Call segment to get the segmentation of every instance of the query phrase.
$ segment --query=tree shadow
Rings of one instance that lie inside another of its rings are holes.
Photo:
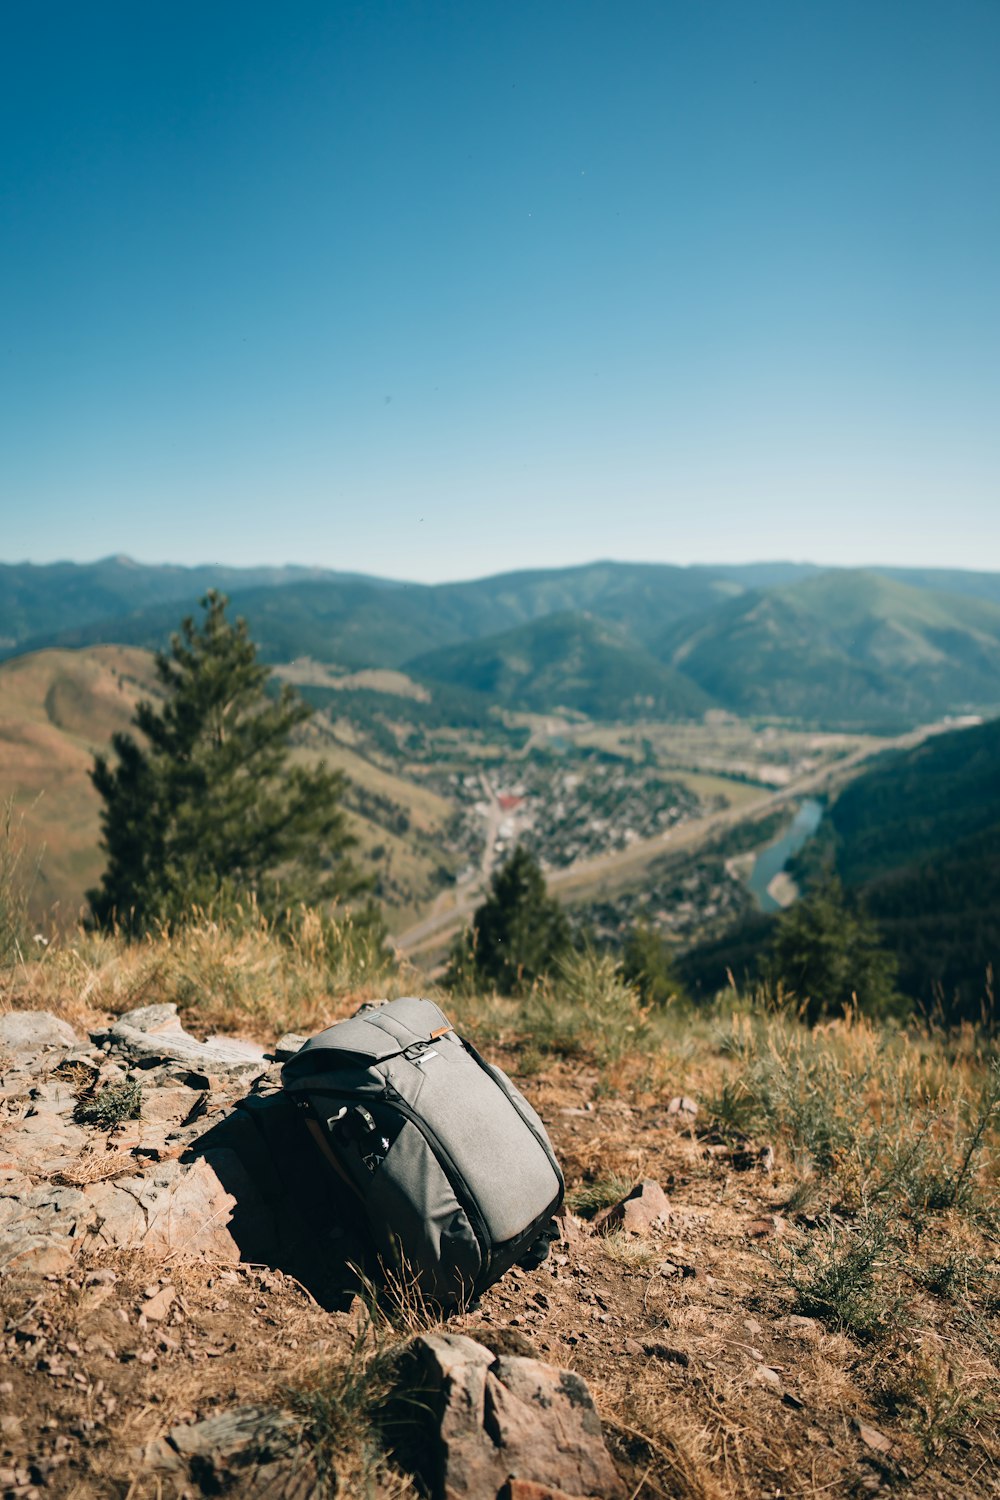
[[[266,1266],[294,1276],[323,1306],[331,1310],[346,1308],[360,1287],[356,1268],[364,1269],[368,1256],[359,1205],[346,1187],[337,1180],[302,1123],[291,1100],[283,1092],[269,1095],[251,1094],[189,1146],[184,1155],[185,1162],[203,1158],[236,1201],[228,1227],[244,1262]]]

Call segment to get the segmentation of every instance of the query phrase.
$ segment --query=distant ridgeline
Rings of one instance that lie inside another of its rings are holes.
[[[913,750],[885,754],[841,792],[814,838],[790,868],[806,888],[832,866],[848,890],[858,893],[878,925],[884,944],[897,955],[901,990],[926,1008],[940,1001],[948,1015],[978,1016],[989,967],[1000,980],[1000,720],[931,737]],[[725,984],[727,967],[738,978],[755,974],[774,921],[758,915],[743,922],[716,941],[693,950],[684,961],[688,981],[703,992]]]
[[[1000,713],[1000,574],[893,569],[820,571],[808,565],[776,564],[691,568],[606,562],[565,569],[530,571],[431,587],[321,570],[146,567],[121,557],[90,565],[0,566],[0,657],[47,647],[105,643],[160,648],[207,587],[222,588],[248,624],[265,662],[286,663],[305,657],[349,671],[376,668],[402,669],[469,722],[497,707],[542,712],[563,708],[597,718],[695,719],[711,707],[831,729],[899,730],[955,712]]]

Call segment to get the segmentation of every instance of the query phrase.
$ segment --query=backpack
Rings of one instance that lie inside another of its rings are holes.
[[[422,1294],[442,1306],[466,1306],[515,1264],[539,1265],[556,1233],[550,1221],[563,1200],[564,1180],[539,1117],[502,1071],[486,1062],[433,1002],[416,997],[363,1006],[353,1017],[331,1026],[305,1043],[282,1067],[282,1086],[291,1095],[329,1166],[349,1186],[375,1249],[382,1279],[395,1286],[414,1283]]]

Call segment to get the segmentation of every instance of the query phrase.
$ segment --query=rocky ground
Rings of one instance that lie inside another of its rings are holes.
[[[393,1328],[337,1292],[351,1227],[294,1214],[296,1176],[311,1164],[293,1144],[276,1175],[266,1162],[284,1138],[274,1102],[279,1060],[295,1039],[271,1052],[224,1037],[200,1042],[183,1031],[172,1005],[134,1010],[86,1036],[42,1011],[0,1015],[0,1490],[3,1497],[288,1496],[338,1494],[548,1497],[906,1495],[951,1498],[999,1493],[989,1440],[962,1434],[934,1453],[888,1406],[874,1406],[863,1370],[875,1355],[800,1313],[777,1271],[773,1248],[797,1230],[781,1162],[765,1141],[734,1148],[699,1130],[698,1102],[667,1094],[640,1104],[602,1094],[596,1074],[564,1062],[521,1082],[548,1124],[574,1194],[549,1261],[536,1273],[512,1272],[477,1307],[437,1328],[412,1304]],[[404,1441],[391,1413],[408,1395],[421,1416]],[[496,1055],[513,1072],[517,1057]]]

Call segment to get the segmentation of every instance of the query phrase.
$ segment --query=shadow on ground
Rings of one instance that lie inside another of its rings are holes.
[[[365,1252],[358,1207],[346,1186],[338,1183],[302,1125],[288,1096],[280,1094],[251,1095],[189,1146],[182,1159],[187,1163],[203,1157],[235,1202],[228,1228],[244,1262],[279,1270],[296,1278],[325,1308],[345,1309],[360,1286],[356,1268],[365,1268]]]

